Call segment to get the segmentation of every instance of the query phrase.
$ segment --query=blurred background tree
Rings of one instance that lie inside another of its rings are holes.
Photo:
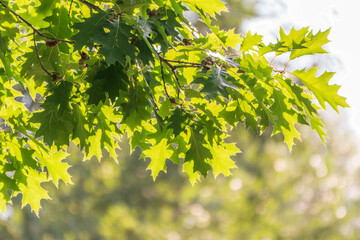
[[[177,167],[169,162],[168,169],[171,174],[162,174],[155,183],[145,170],[148,163],[139,159],[139,152],[135,151],[130,155],[130,149],[125,137],[121,144],[122,149],[119,153],[119,165],[105,156],[101,164],[96,160],[80,162],[80,152],[75,148],[70,149],[71,154],[68,159],[73,165],[71,171],[75,185],[71,186],[60,185],[60,192],[51,183],[44,187],[51,192],[52,201],[44,201],[39,219],[27,209],[20,210],[20,205],[13,207],[7,219],[1,220],[0,239],[168,239],[172,240],[185,239],[347,239],[357,239],[359,232],[359,219],[357,215],[359,196],[358,184],[353,181],[355,171],[350,174],[349,168],[358,153],[349,134],[329,132],[329,139],[326,149],[313,133],[301,131],[306,135],[303,142],[298,142],[290,155],[280,136],[271,137],[268,132],[259,138],[241,125],[232,131],[232,136],[245,151],[237,155],[235,160],[239,168],[234,170],[232,176],[227,178],[219,176],[216,180],[210,177],[192,187]]]
[[[140,152],[136,150],[132,154],[125,135],[119,144],[122,150],[118,152],[119,165],[105,156],[101,163],[94,159],[81,163],[80,151],[74,147],[70,148],[68,160],[73,166],[70,170],[74,186],[60,185],[57,191],[52,183],[45,186],[53,200],[44,202],[39,219],[27,209],[21,210],[19,202],[12,207],[7,208],[7,213],[0,219],[0,239],[8,240],[33,239],[39,240],[64,239],[68,240],[123,239],[166,239],[171,240],[190,239],[248,239],[356,239],[360,234],[360,220],[359,213],[360,189],[356,179],[359,174],[356,164],[359,154],[349,133],[338,122],[328,123],[329,137],[325,148],[313,132],[303,130],[303,142],[298,142],[290,154],[280,136],[270,137],[269,131],[258,137],[241,125],[233,130],[231,137],[237,141],[237,146],[245,151],[234,158],[239,168],[234,170],[231,177],[226,178],[221,175],[216,179],[210,177],[192,186],[176,166],[168,162],[168,174],[161,173],[155,184],[146,168],[148,164],[143,158],[139,160]],[[254,2],[237,0],[228,1],[231,12],[221,17],[220,26],[232,28],[239,26],[244,18],[255,16]]]
[[[258,3],[258,0],[253,1],[247,0],[227,0],[227,6],[230,11],[219,16],[217,20],[215,21],[216,25],[218,25],[223,29],[231,29],[235,28],[235,32],[241,32],[241,27],[244,20],[257,16],[256,9],[255,11],[255,7]]]

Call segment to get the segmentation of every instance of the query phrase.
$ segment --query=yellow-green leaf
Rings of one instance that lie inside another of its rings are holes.
[[[151,170],[153,178],[154,181],[158,175],[160,171],[162,171],[166,172],[166,165],[165,163],[167,158],[171,158],[172,152],[169,148],[166,137],[157,144],[144,151],[142,156],[151,158],[151,163],[149,164],[147,169]]]
[[[217,143],[213,143],[213,145],[209,147],[211,153],[213,157],[209,161],[212,166],[213,172],[215,177],[222,173],[225,177],[231,175],[230,169],[235,168],[236,168],[236,166],[234,162],[230,157],[241,151],[234,145],[236,144],[225,144],[223,143],[218,145]]]
[[[340,87],[340,86],[335,84],[333,85],[329,85],[329,80],[334,76],[335,72],[329,72],[325,71],[323,74],[316,78],[316,74],[318,67],[314,67],[305,72],[305,69],[299,70],[292,72],[295,76],[299,78],[315,96],[319,102],[322,107],[326,110],[325,102],[328,102],[333,109],[338,113],[338,106],[345,107],[350,107],[346,102],[346,98],[338,95],[337,93]]]
[[[219,14],[223,11],[227,12],[228,11],[225,5],[225,3],[219,0],[206,0],[208,1],[200,0],[182,0],[182,2],[186,4],[191,10],[196,12],[198,11],[197,8],[207,13],[212,17],[215,18],[217,12],[218,15]]]

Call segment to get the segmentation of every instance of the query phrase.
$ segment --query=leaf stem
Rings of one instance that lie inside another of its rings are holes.
[[[182,67],[182,68],[189,67],[194,67],[198,68],[202,67],[202,65],[197,63],[183,62],[182,61],[168,60],[164,58],[158,54],[161,63],[163,62],[167,65],[168,65],[172,72],[176,80],[178,87],[178,92],[177,94],[179,99],[180,90],[183,94],[181,87],[182,88],[178,77],[176,71],[176,69]],[[188,64],[192,64],[190,65],[177,65],[175,66],[170,63],[170,62],[174,62]]]
[[[161,71],[162,78],[164,90],[165,90],[165,93],[168,99],[172,99],[168,93],[166,86],[164,74],[162,61],[160,61]]]
[[[34,47],[35,51],[41,67],[43,70],[44,71],[50,76],[53,78],[53,76],[43,65],[41,59],[39,55],[38,49],[36,43],[35,36],[36,38],[36,33],[37,32],[33,31],[33,35]]]
[[[169,62],[177,63],[182,64],[187,64],[195,66],[202,67],[202,65],[198,63],[188,62],[184,61],[170,60],[162,58],[165,60]]]

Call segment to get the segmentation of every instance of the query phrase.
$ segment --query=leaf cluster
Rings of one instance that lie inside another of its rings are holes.
[[[337,111],[339,106],[347,107],[345,99],[337,94],[339,86],[328,84],[334,73],[326,72],[317,77],[317,68],[298,70],[291,73],[274,68],[264,55],[272,53],[276,56],[289,52],[290,60],[309,54],[326,53],[321,47],[328,42],[329,30],[315,34],[307,28],[298,30],[292,29],[288,35],[280,28],[280,38],[276,43],[264,44],[260,35],[248,33],[242,36],[231,30],[225,31],[212,24],[214,17],[227,9],[223,1],[169,0],[95,1],[75,0],[70,2],[61,0],[21,0],[14,2],[0,0],[0,7],[0,105],[1,130],[0,135],[0,208],[3,212],[7,203],[11,203],[11,198],[19,194],[23,195],[22,206],[29,205],[38,214],[41,199],[50,198],[40,184],[47,181],[71,183],[68,171],[69,165],[62,161],[67,157],[66,149],[72,141],[84,151],[84,159],[96,158],[101,159],[103,151],[107,151],[116,162],[119,137],[126,134],[130,139],[132,152],[137,146],[141,148],[143,157],[150,158],[149,169],[155,181],[160,171],[166,171],[166,159],[181,166],[193,184],[212,170],[215,176],[221,173],[227,176],[235,165],[231,157],[240,151],[227,138],[230,130],[241,121],[260,135],[268,128],[272,128],[273,134],[282,133],[286,144],[291,150],[295,138],[301,139],[295,124],[309,125],[318,132],[321,139],[325,136],[324,126],[319,117],[318,110],[325,107],[326,102]],[[190,10],[198,14],[210,32],[205,35],[201,34],[183,14]],[[294,81],[288,75],[296,76],[301,82]]]

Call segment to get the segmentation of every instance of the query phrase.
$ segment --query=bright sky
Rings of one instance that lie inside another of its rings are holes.
[[[360,0],[275,0],[259,0],[258,9],[262,17],[245,22],[243,29],[247,32],[249,29],[252,33],[256,32],[264,36],[265,42],[274,42],[281,26],[288,32],[293,25],[297,29],[308,26],[316,32],[319,30],[325,30],[331,27],[331,32],[329,36],[331,43],[327,44],[325,49],[332,54],[320,55],[315,57],[321,66],[320,70],[335,71],[337,73],[331,82],[342,85],[339,91],[340,95],[345,96],[351,109],[340,110],[341,115],[346,117],[343,120],[349,122],[351,131],[355,132],[359,140],[360,138],[360,30],[359,26],[360,20]],[[300,64],[302,69],[307,63],[303,61],[294,65]],[[311,56],[313,60],[315,56]]]

